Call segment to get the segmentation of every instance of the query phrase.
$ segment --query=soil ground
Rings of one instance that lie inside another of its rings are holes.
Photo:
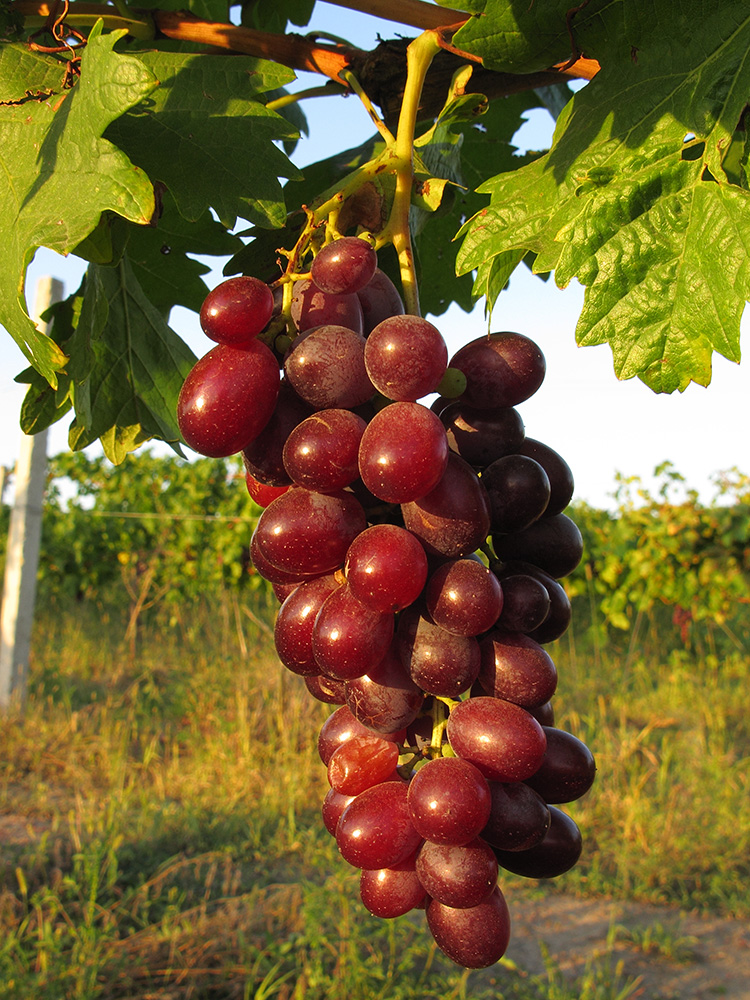
[[[520,968],[532,974],[544,971],[543,946],[562,971],[572,974],[583,973],[587,960],[610,953],[617,964],[622,962],[622,976],[640,979],[639,990],[633,995],[646,1000],[714,1000],[718,998],[750,1000],[750,922],[694,915],[671,908],[608,900],[576,898],[552,893],[540,899],[510,898],[509,903],[514,926],[507,956]]]

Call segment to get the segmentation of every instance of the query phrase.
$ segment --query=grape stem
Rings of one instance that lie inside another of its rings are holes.
[[[435,697],[431,706],[432,726],[432,731],[430,747],[435,756],[441,756],[444,735],[448,719],[448,709],[445,703],[440,699]]]
[[[441,49],[436,31],[425,31],[411,42],[407,50],[407,79],[400,113],[394,150],[395,156],[396,189],[391,214],[382,236],[392,242],[398,256],[406,312],[420,316],[419,298],[409,220],[414,177],[413,160],[413,149],[418,110],[425,79],[432,61]]]

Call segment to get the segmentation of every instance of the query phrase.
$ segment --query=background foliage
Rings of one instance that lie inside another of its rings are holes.
[[[260,510],[248,496],[240,461],[159,457],[147,451],[114,468],[106,458],[76,453],[63,453],[51,459],[39,575],[40,599],[47,606],[65,606],[71,598],[111,610],[121,602],[164,623],[181,621],[198,599],[258,591],[262,606],[277,606],[268,584],[254,570],[249,559],[249,541]],[[564,582],[574,604],[575,634],[624,653],[664,643],[700,657],[750,649],[750,478],[735,469],[717,476],[712,502],[702,503],[675,468],[667,463],[656,470],[657,487],[649,492],[635,479],[620,479],[614,487],[612,508],[604,511],[579,502],[568,509],[584,536],[584,561]],[[4,546],[9,513],[4,506],[0,531]]]

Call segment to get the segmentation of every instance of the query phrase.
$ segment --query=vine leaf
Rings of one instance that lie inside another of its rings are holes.
[[[554,271],[557,284],[564,288],[575,276],[586,288],[585,302],[575,335],[579,344],[611,343],[618,378],[639,377],[656,392],[683,391],[692,380],[706,386],[710,380],[712,350],[739,362],[739,321],[750,290],[750,197],[743,168],[739,185],[732,182],[733,170],[724,170],[724,156],[737,140],[750,87],[750,17],[744,4],[728,4],[720,10],[706,4],[703,19],[684,20],[671,47],[659,44],[666,25],[652,26],[655,41],[638,50],[637,59],[612,53],[595,79],[575,96],[560,115],[551,152],[519,170],[492,178],[478,189],[491,195],[490,205],[467,223],[457,265],[461,274],[478,268],[485,274],[491,260],[527,250],[535,254],[534,271]],[[673,4],[665,11],[675,31]]]
[[[225,227],[231,229],[239,216],[269,229],[283,225],[286,215],[280,177],[295,178],[299,172],[274,142],[296,137],[298,132],[286,119],[265,107],[258,96],[283,86],[295,77],[291,70],[274,63],[243,56],[228,57],[189,53],[145,51],[140,54],[141,62],[159,79],[160,87],[148,100],[113,122],[106,134],[155,180],[166,184],[182,216],[193,222],[212,207]]]
[[[574,0],[535,0],[534,4],[523,0],[519,3],[505,0],[473,0],[469,5],[462,4],[462,8],[475,15],[456,34],[452,42],[459,48],[481,56],[485,66],[502,72],[527,73],[542,70],[571,55],[571,46],[567,13],[576,5]],[[596,0],[594,7],[611,6],[612,0]]]
[[[176,402],[182,383],[196,359],[185,343],[168,327],[161,314],[146,297],[134,274],[126,254],[115,267],[90,266],[86,275],[79,319],[71,344],[73,389],[75,416],[69,435],[70,447],[77,451],[100,438],[106,455],[115,464],[121,462],[127,453],[154,435],[179,449],[180,434],[176,419]]]
[[[65,356],[57,345],[36,328],[27,313],[24,292],[26,268],[38,248],[44,246],[66,255],[95,228],[102,212],[109,209],[136,223],[147,224],[154,210],[154,191],[148,178],[123,153],[101,136],[109,123],[153,91],[158,84],[152,73],[137,59],[113,52],[113,47],[123,31],[101,35],[101,21],[92,30],[81,60],[81,76],[76,88],[45,99],[0,106],[0,238],[6,264],[0,275],[0,321],[16,340],[25,355],[53,386],[57,384],[57,371],[65,364]],[[28,54],[25,45],[4,45],[0,62],[0,93],[16,86]]]
[[[48,311],[52,318],[50,335],[71,357],[57,388],[51,387],[33,367],[20,374],[15,380],[29,384],[22,411],[22,427],[27,434],[45,428],[74,407],[75,417],[68,434],[71,449],[82,449],[100,437],[106,456],[117,465],[127,453],[154,436],[169,442],[179,453],[180,432],[176,421],[176,404],[181,385],[196,359],[187,346],[167,325],[161,313],[145,296],[126,253],[113,267],[91,264],[78,291]]]

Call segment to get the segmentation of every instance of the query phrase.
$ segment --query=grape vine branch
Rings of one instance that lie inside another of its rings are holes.
[[[280,281],[279,248],[292,252],[307,224],[303,209],[345,193],[331,234],[371,232],[390,276],[404,275],[409,309],[439,316],[452,302],[467,310],[483,298],[491,310],[515,268],[523,265],[565,287],[575,278],[587,290],[575,337],[580,345],[610,343],[617,377],[639,377],[657,392],[683,391],[690,382],[710,383],[712,352],[740,361],[739,322],[750,291],[750,164],[746,111],[750,97],[750,16],[741,0],[685,5],[670,0],[647,12],[619,2],[469,0],[467,12],[418,0],[341,0],[339,5],[425,30],[435,51],[416,106],[407,83],[407,39],[385,39],[368,51],[340,40],[303,34],[315,0],[295,0],[280,11],[265,1],[188,0],[183,11],[154,0],[139,5],[3,0],[0,4],[0,229],[6,251],[0,275],[0,321],[30,361],[18,379],[30,385],[20,420],[32,432],[72,413],[70,444],[78,449],[99,438],[115,462],[153,436],[181,446],[174,414],[177,393],[195,358],[168,322],[175,305],[198,311],[207,291],[205,257],[230,258],[224,273],[262,273],[263,280]],[[375,135],[359,149],[332,148],[330,156],[300,171],[289,157],[304,120],[304,96],[287,90],[299,71],[311,71],[333,82],[309,91],[334,103],[352,88],[364,97]],[[89,264],[83,284],[55,309],[50,338],[39,333],[27,314],[24,287],[27,266],[39,246],[80,257]],[[512,143],[526,111],[546,104],[561,109],[550,150],[520,156]],[[413,171],[406,169],[404,102],[418,127]],[[567,80],[589,81],[572,93]]]

